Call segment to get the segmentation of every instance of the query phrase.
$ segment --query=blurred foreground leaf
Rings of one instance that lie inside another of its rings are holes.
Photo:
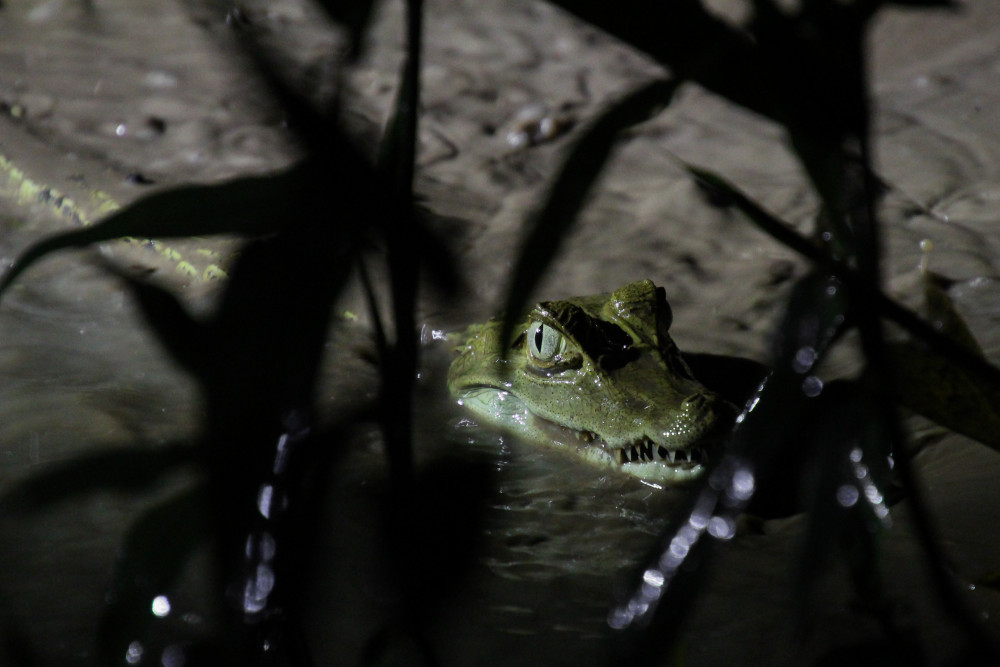
[[[816,399],[807,424],[800,434],[808,454],[800,460],[798,469],[789,471],[804,509],[807,513],[806,532],[797,563],[794,590],[796,629],[802,637],[813,631],[822,619],[814,612],[819,583],[839,561],[845,563],[858,610],[873,615],[891,638],[896,651],[906,659],[906,664],[919,664],[920,653],[919,638],[908,619],[898,619],[884,584],[881,544],[887,530],[892,527],[888,496],[891,480],[887,435],[870,394],[870,384],[862,380],[838,380],[828,383]]]
[[[734,537],[738,518],[752,501],[783,503],[788,486],[798,483],[782,465],[786,459],[800,461],[807,458],[800,435],[808,422],[812,402],[822,391],[822,383],[809,372],[821,361],[832,342],[842,333],[848,304],[842,285],[833,277],[814,272],[797,282],[773,346],[773,370],[747,403],[720,458],[711,467],[692,494],[689,504],[671,523],[628,597],[611,611],[608,625],[623,632],[621,646],[622,664],[647,665],[659,664],[678,636],[697,597],[714,546]]]
[[[509,338],[512,327],[530,297],[530,293],[558,252],[562,242],[581,210],[593,185],[598,178],[623,130],[649,119],[653,114],[669,104],[680,82],[669,80],[655,80],[632,91],[613,104],[586,128],[564,159],[562,168],[550,186],[544,203],[532,213],[526,221],[523,242],[513,270],[505,301],[501,341]]]
[[[270,175],[239,178],[219,184],[184,186],[148,196],[92,225],[56,234],[34,244],[19,255],[0,280],[0,295],[25,270],[38,260],[53,252],[121,238],[174,238],[220,234],[258,235],[274,232],[288,216],[296,214],[296,204],[309,190],[315,164],[305,160],[285,171]]]
[[[172,587],[197,547],[205,543],[210,534],[210,524],[205,514],[208,495],[203,487],[183,491],[145,511],[130,525],[123,542],[106,599],[107,605],[98,630],[98,651],[102,664],[132,664],[142,655],[151,625],[160,620],[151,608],[155,597],[172,593]]]
[[[68,460],[45,466],[30,476],[16,483],[0,497],[0,503],[9,509],[20,511],[35,510],[85,494],[106,490],[113,490],[132,493],[143,493],[165,476],[179,467],[197,462],[203,454],[200,450],[188,444],[172,444],[146,448],[130,447],[117,447],[84,453]]]
[[[205,664],[309,665],[298,605],[313,572],[302,566],[316,534],[312,509],[341,444],[316,424],[317,381],[327,342],[332,310],[362,252],[371,249],[373,240],[385,240],[393,285],[393,321],[386,329],[396,334],[395,345],[383,361],[386,378],[381,405],[393,467],[409,472],[409,453],[391,445],[409,440],[412,384],[416,360],[414,313],[420,250],[432,250],[433,236],[417,225],[413,189],[420,62],[421,2],[409,1],[409,46],[400,97],[383,146],[383,158],[377,168],[337,124],[338,111],[317,111],[270,69],[264,57],[254,59],[309,157],[283,173],[238,179],[215,185],[181,187],[144,198],[94,225],[50,237],[28,248],[0,281],[0,293],[31,265],[51,252],[119,238],[183,237],[227,233],[253,237],[244,244],[211,311],[194,316],[172,291],[109,265],[132,293],[152,331],[175,359],[201,383],[206,421],[199,451],[203,483],[144,512],[128,531],[102,623],[100,665],[155,661],[128,651],[151,637],[151,598],[170,587],[201,540],[208,536],[218,578],[211,590],[223,615],[217,644],[226,648]],[[162,459],[124,456],[121,460],[137,464],[138,474],[131,475],[114,456],[74,462],[51,479],[64,480],[75,474],[85,479],[41,498],[45,502],[93,488],[124,487],[146,490],[171,460],[165,453]],[[356,36],[367,25],[373,2],[326,3],[333,17],[348,19]],[[415,529],[392,537],[397,548],[420,538]],[[22,495],[33,499],[46,491],[43,477]],[[401,484],[393,509],[404,508],[410,484]],[[408,578],[400,584],[417,590],[420,575],[403,566]],[[85,477],[101,462],[108,464],[104,474]],[[406,617],[416,628],[420,618]]]
[[[893,391],[900,404],[956,432],[968,436],[1000,452],[1000,384],[953,362],[951,357],[933,346],[917,341],[888,342],[886,351],[893,374]],[[922,266],[920,274],[923,300],[922,310],[926,318],[941,335],[985,362],[980,346],[944,287],[944,279]]]
[[[685,168],[697,181],[703,187],[722,197],[741,212],[761,230],[779,242],[801,254],[822,267],[834,261],[827,255],[819,244],[802,236],[790,226],[764,209],[725,179],[717,174],[690,164],[684,164]]]
[[[965,320],[958,311],[953,301],[946,290],[947,279],[922,266],[920,272],[923,301],[921,310],[924,316],[941,334],[967,350],[971,353],[982,358],[983,352],[979,344]]]
[[[396,341],[382,350],[382,422],[394,488],[402,500],[408,495],[413,483],[412,421],[412,389],[415,378],[418,356],[415,314],[417,283],[421,262],[421,235],[419,230],[414,195],[423,28],[423,3],[419,0],[406,0],[406,52],[393,113],[387,124],[380,147],[377,169],[385,186],[382,196],[388,199],[388,210],[384,222],[386,253],[390,278],[392,310]]]
[[[347,28],[351,37],[351,48],[349,56],[356,59],[363,45],[363,37],[370,22],[372,11],[375,4],[374,0],[317,0],[317,4],[337,23]]]
[[[901,405],[928,418],[949,429],[968,436],[1000,452],[1000,386],[963,371],[946,356],[913,340],[887,343],[888,360],[892,370],[894,395]]]
[[[996,370],[983,359],[978,345],[964,320],[932,275],[925,275],[922,285],[927,317],[934,325],[913,326],[920,318],[879,292],[878,305],[880,314],[901,324],[922,341],[887,342],[886,351],[893,391],[900,404],[950,429],[973,438],[1000,451],[1000,384],[996,380]],[[725,180],[713,173],[688,165],[687,170],[703,184],[719,192],[759,228],[780,242],[817,263],[827,267],[850,284],[860,281],[853,268],[828,256],[822,247],[795,232],[792,227],[770,214]]]

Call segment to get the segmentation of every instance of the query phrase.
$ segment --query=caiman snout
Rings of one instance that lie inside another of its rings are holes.
[[[702,392],[698,392],[689,396],[682,401],[682,409],[689,411],[700,411],[708,409],[710,402],[714,402],[714,398]]]
[[[706,432],[721,433],[729,429],[732,425],[738,412],[737,408],[716,394],[709,391],[699,391],[686,397],[681,404],[682,411],[691,418],[702,423]]]

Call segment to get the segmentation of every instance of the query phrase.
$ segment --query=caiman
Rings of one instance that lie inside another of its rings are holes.
[[[556,446],[592,464],[617,470],[657,484],[681,484],[695,479],[705,471],[710,451],[731,428],[737,411],[734,406],[697,380],[668,332],[673,318],[663,289],[646,280],[629,284],[611,293],[538,303],[515,328],[512,341],[500,341],[501,319],[470,327],[450,368],[448,382],[450,391],[480,422],[535,443]]]

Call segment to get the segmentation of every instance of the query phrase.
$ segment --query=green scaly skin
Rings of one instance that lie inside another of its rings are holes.
[[[448,383],[451,393],[480,421],[531,442],[556,446],[596,465],[611,468],[663,486],[691,482],[704,472],[712,445],[718,443],[732,425],[737,409],[696,381],[668,332],[672,315],[663,290],[647,280],[628,284],[612,293],[540,303],[515,328],[515,337],[504,354],[499,336],[501,324],[498,319],[470,327],[449,370]]]

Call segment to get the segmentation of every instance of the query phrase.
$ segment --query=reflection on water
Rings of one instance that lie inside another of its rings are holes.
[[[0,377],[0,436],[7,449],[31,439],[40,448],[39,461],[52,461],[72,453],[84,442],[122,443],[136,438],[153,440],[190,434],[195,423],[193,383],[175,370],[150,336],[138,326],[114,280],[73,259],[56,262],[30,277],[23,287],[14,289],[0,311]]]
[[[491,507],[492,519],[487,530],[494,548],[485,562],[497,575],[520,580],[544,580],[567,575],[605,575],[626,570],[651,546],[650,540],[666,525],[662,512],[669,508],[669,498],[678,496],[620,476],[583,468],[569,457],[534,449],[520,443],[509,444],[492,434],[480,445],[499,450],[497,496]]]
[[[441,587],[426,591],[426,629],[445,664],[607,664],[606,617],[621,583],[654,545],[681,494],[583,467],[553,451],[535,450],[459,420],[444,392],[442,359],[431,358],[419,402],[421,463],[454,457],[462,470],[487,470],[477,496],[454,477],[438,482],[455,503],[436,506],[440,544],[474,514],[475,548],[466,571],[447,559]],[[38,173],[79,185],[81,175],[127,201],[146,192],[128,173],[146,174],[161,185],[273,168],[291,155],[281,124],[213,35],[219,23],[190,21],[173,3],[123,1],[6,3],[0,11],[0,102],[20,115],[5,121],[1,150],[16,150],[21,131],[50,147],[59,160],[21,152]],[[671,112],[635,131],[545,288],[554,296],[602,292],[643,277],[665,283],[677,315],[678,342],[686,348],[754,355],[763,349],[783,293],[779,278],[799,266],[725,211],[710,210],[673,161],[672,154],[717,166],[776,212],[804,225],[815,207],[773,130],[699,91],[690,91]],[[454,304],[428,304],[454,321],[480,320],[501,287],[523,214],[550,169],[559,140],[515,155],[488,133],[529,103],[577,101],[582,80],[593,98],[580,103],[581,120],[627,83],[653,70],[648,63],[539,5],[493,9],[457,1],[435,3],[429,25],[425,152],[421,184],[432,208],[462,216],[452,230],[477,301],[455,313]],[[190,437],[201,414],[192,381],[175,370],[142,327],[116,282],[72,253],[35,268],[0,306],[0,489],[50,463],[96,448],[162,443]],[[887,183],[889,278],[897,279],[921,264],[920,241],[933,239],[932,269],[955,281],[949,291],[991,358],[1000,359],[997,232],[1000,143],[991,109],[998,108],[994,39],[970,33],[936,59],[878,73],[880,171]],[[138,497],[101,493],[25,517],[0,516],[0,610],[40,656],[61,663],[88,655],[125,525],[156,499],[190,481],[182,478]],[[811,655],[797,654],[789,627],[802,522],[794,517],[733,538],[714,564],[703,603],[692,614],[685,656],[693,663],[800,664],[834,646],[871,638],[851,614],[850,587],[835,573],[816,584],[825,605],[811,611]],[[384,536],[385,464],[376,429],[363,425],[347,437],[325,512],[328,532],[318,537],[309,629],[320,663],[357,664],[364,643],[382,629],[400,601],[394,580],[412,554],[386,552]],[[923,425],[920,470],[956,568],[974,578],[1000,567],[995,488],[1000,469],[995,452]],[[889,511],[895,527],[884,548],[888,589],[914,611],[929,649],[946,656],[952,636],[931,599],[903,504]],[[365,359],[366,331],[335,333],[322,403],[347,409],[375,395],[374,371]],[[195,635],[212,622],[201,588],[208,560],[201,554],[178,591],[150,591],[150,613]],[[393,47],[365,59],[356,80],[369,106],[384,109],[397,70]],[[52,220],[26,222],[0,205],[0,255],[7,260]],[[992,620],[1000,611],[997,593],[980,584],[969,599]],[[267,25],[308,29],[307,21],[283,4]],[[131,657],[176,656],[168,641],[163,648],[135,645]],[[391,6],[376,35],[391,46],[396,32]],[[481,506],[476,513],[460,511],[468,497]],[[663,573],[648,572],[649,585],[659,585]],[[920,33],[900,45],[923,43]]]

